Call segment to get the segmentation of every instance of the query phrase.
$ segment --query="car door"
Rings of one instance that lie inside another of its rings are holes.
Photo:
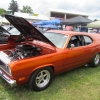
[[[64,58],[63,63],[64,65],[63,70],[66,71],[64,70],[69,70],[83,65],[87,63],[88,62],[91,55],[91,49],[89,47],[88,48],[86,44],[82,44],[82,38],[81,40],[82,35],[80,36],[79,35],[75,36],[72,36],[66,49],[65,49],[63,54]],[[74,37],[76,39],[78,39],[76,40],[80,43],[76,43],[75,44],[75,39],[73,43],[72,41],[74,40],[72,38]],[[74,44],[75,47],[72,48],[68,46],[70,45],[70,44]],[[71,41],[72,43],[70,43]]]

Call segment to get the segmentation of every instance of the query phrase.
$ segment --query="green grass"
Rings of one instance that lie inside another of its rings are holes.
[[[53,80],[51,85],[46,89],[44,91],[38,92],[32,91],[25,85],[14,88],[11,88],[1,77],[0,80],[0,100],[100,100],[100,66],[96,68],[82,67],[72,70],[62,74],[55,76]]]

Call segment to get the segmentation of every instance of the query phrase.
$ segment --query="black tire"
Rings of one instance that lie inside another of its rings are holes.
[[[45,89],[49,86],[52,81],[53,73],[53,71],[51,67],[44,67],[46,68],[42,68],[35,71],[31,76],[28,84],[29,88],[36,91],[40,91]]]
[[[99,66],[100,62],[100,54],[98,53],[97,53],[91,62],[88,63],[89,67],[94,68]]]

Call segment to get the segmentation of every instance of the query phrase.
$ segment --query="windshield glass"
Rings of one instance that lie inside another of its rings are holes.
[[[63,34],[56,33],[50,32],[46,32],[42,34],[47,37],[55,46],[59,48],[63,48],[68,37],[67,35]]]
[[[20,35],[20,32],[15,28],[12,29],[8,32],[12,35]]]

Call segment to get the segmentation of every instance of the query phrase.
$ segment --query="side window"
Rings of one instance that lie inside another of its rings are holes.
[[[81,46],[81,42],[79,36],[72,36],[68,44],[67,48],[70,48],[71,46],[72,43],[75,47],[77,47]]]
[[[86,45],[88,45],[94,42],[93,41],[89,36],[83,36],[83,37],[85,41]]]

